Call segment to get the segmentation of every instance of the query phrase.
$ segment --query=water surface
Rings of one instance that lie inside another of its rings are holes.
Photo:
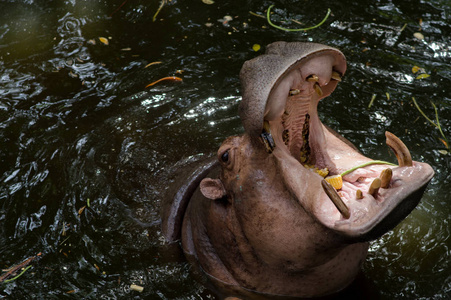
[[[40,253],[22,277],[0,286],[0,298],[16,299],[39,298],[113,299],[120,298],[173,299],[213,299],[213,293],[195,281],[186,262],[177,248],[166,246],[160,232],[159,208],[168,184],[184,163],[214,154],[224,138],[243,132],[236,110],[241,99],[238,74],[243,62],[262,53],[265,45],[278,40],[319,42],[340,48],[348,58],[348,73],[332,96],[322,101],[319,108],[321,119],[353,142],[369,157],[394,161],[384,142],[384,131],[388,130],[399,136],[410,148],[413,158],[431,164],[437,172],[417,209],[395,229],[372,243],[363,273],[373,286],[371,292],[382,299],[445,299],[451,296],[450,233],[451,158],[438,130],[425,120],[413,105],[413,96],[427,116],[436,121],[431,101],[437,106],[439,119],[445,136],[451,139],[451,32],[450,3],[446,1],[263,1],[205,4],[201,1],[172,0],[165,5],[153,23],[152,19],[160,4],[156,1],[43,1],[23,0],[0,3],[0,254],[0,268],[6,269]],[[330,7],[333,13],[322,26],[312,31],[291,33],[271,28],[264,19],[249,12],[263,15],[270,4],[275,4],[273,21],[292,28],[300,26],[289,19],[297,19],[307,26],[318,23]],[[180,76],[184,82],[162,82],[146,89],[147,84],[165,76]],[[129,290],[130,283],[144,286],[142,294]],[[423,68],[418,74],[411,71],[414,65]],[[262,50],[254,52],[253,44],[261,44]],[[415,79],[420,73],[429,74],[427,78]],[[413,37],[416,32],[422,33],[424,40]],[[224,23],[224,16],[231,16],[233,20]]]

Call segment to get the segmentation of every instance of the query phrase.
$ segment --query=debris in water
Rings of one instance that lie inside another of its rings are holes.
[[[99,41],[104,44],[107,45],[109,45],[109,43],[108,39],[103,37],[99,37]]]
[[[163,62],[159,61],[156,61],[152,62],[146,65],[144,68],[146,68],[153,65],[157,64],[161,64]]]
[[[417,76],[416,79],[422,79],[430,77],[430,75],[428,74],[421,74]]]
[[[414,37],[420,40],[424,40],[424,36],[423,34],[419,32],[415,32],[413,35]]]
[[[131,290],[139,292],[143,292],[144,288],[141,286],[133,284],[131,284],[130,287]]]
[[[268,7],[267,12],[267,20],[270,25],[275,28],[282,30],[293,32],[301,31],[305,31],[309,30],[314,29],[322,25],[328,18],[331,12],[330,8],[329,7],[326,15],[322,21],[316,25],[315,25],[311,27],[294,29],[285,28],[274,24],[272,22],[270,19],[270,11],[273,6],[274,8],[274,5],[272,5]]]
[[[174,76],[169,76],[171,77],[165,77],[155,81],[147,85],[145,88],[147,88],[156,84],[162,81],[168,80],[175,81],[183,81],[182,78]]]
[[[261,48],[262,47],[258,44],[254,44],[252,47],[252,49],[256,52],[260,50]]]
[[[440,133],[443,138],[444,139],[439,138],[448,150],[449,148],[449,143],[443,132],[439,121],[438,112],[437,108],[433,102],[431,100],[431,105],[432,105],[435,111],[436,121],[436,123],[433,121],[428,117],[426,115],[420,108],[414,97],[412,97],[412,101],[413,101],[415,106],[422,116],[430,123],[439,130]]]

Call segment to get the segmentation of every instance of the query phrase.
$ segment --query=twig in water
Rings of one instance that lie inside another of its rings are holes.
[[[166,3],[167,0],[162,0],[158,9],[154,15],[153,18],[153,22],[155,22],[157,16],[163,7]]]
[[[177,77],[175,76],[171,76],[169,77],[165,77],[155,81],[145,86],[147,87],[144,88],[147,88],[156,84],[162,81],[168,80],[175,81],[183,81],[182,78]]]
[[[274,8],[274,5],[272,5],[268,7],[267,12],[267,20],[269,24],[273,27],[278,29],[287,31],[292,32],[305,31],[309,30],[314,29],[322,25],[328,18],[331,12],[330,8],[329,7],[326,15],[322,21],[316,25],[315,25],[311,27],[294,29],[285,28],[274,24],[271,20],[270,17],[270,11],[273,6]]]
[[[41,256],[41,253],[39,253],[35,256],[33,256],[31,257],[19,264],[10,268],[6,273],[0,276],[0,283],[3,282],[9,282],[14,280],[21,276],[24,272],[30,268],[32,266],[29,266],[26,268],[18,275],[13,278],[7,280],[5,279],[16,273],[19,269],[23,268],[29,264],[35,259],[40,256]]]
[[[428,117],[426,115],[420,108],[414,97],[412,97],[414,104],[417,109],[425,119],[438,129],[440,133],[443,138],[442,142],[444,143],[447,149],[449,149],[449,143],[442,130],[439,120],[438,115],[438,111],[436,106],[431,100],[431,104],[433,107],[435,112],[436,120],[437,123],[435,123]]]
[[[373,104],[373,103],[376,98],[376,94],[373,94],[370,102],[368,106],[368,109],[370,109]]]
[[[122,6],[124,6],[128,0],[125,0],[120,6],[109,15],[109,17],[112,17],[113,15],[114,14],[122,8]]]

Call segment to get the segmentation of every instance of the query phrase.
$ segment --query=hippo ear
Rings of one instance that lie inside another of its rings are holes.
[[[226,192],[222,182],[218,179],[204,178],[200,183],[200,190],[203,195],[207,198],[213,200],[219,199],[224,197],[226,194]]]

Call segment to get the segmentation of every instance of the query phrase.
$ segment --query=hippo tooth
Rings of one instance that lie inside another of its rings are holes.
[[[339,195],[332,185],[330,183],[323,179],[321,182],[323,188],[325,192],[329,198],[333,203],[341,214],[345,219],[349,219],[350,217],[350,212],[348,208]]]
[[[308,82],[317,82],[319,81],[319,77],[317,75],[313,74],[307,77],[307,79]]]
[[[291,96],[296,95],[300,93],[300,90],[298,89],[290,89],[289,94]]]
[[[397,158],[398,162],[399,167],[407,166],[411,167],[413,165],[411,155],[408,149],[404,143],[396,136],[390,132],[386,131],[385,133],[386,137],[386,143],[391,149],[394,153]]]
[[[363,194],[361,190],[359,188],[356,192],[356,199],[358,200],[363,199]]]
[[[319,84],[317,83],[315,83],[314,86],[314,88],[316,92],[318,95],[319,96],[321,97],[323,94],[323,92]]]
[[[393,174],[393,172],[391,168],[387,168],[382,171],[379,177],[380,177],[381,181],[381,188],[388,188],[389,185]]]
[[[381,186],[381,179],[379,178],[375,178],[371,184],[369,188],[368,193],[372,195],[374,197],[376,197],[377,193],[378,193],[379,189]]]
[[[342,75],[336,71],[332,71],[331,78],[337,81],[341,82],[342,80]]]

